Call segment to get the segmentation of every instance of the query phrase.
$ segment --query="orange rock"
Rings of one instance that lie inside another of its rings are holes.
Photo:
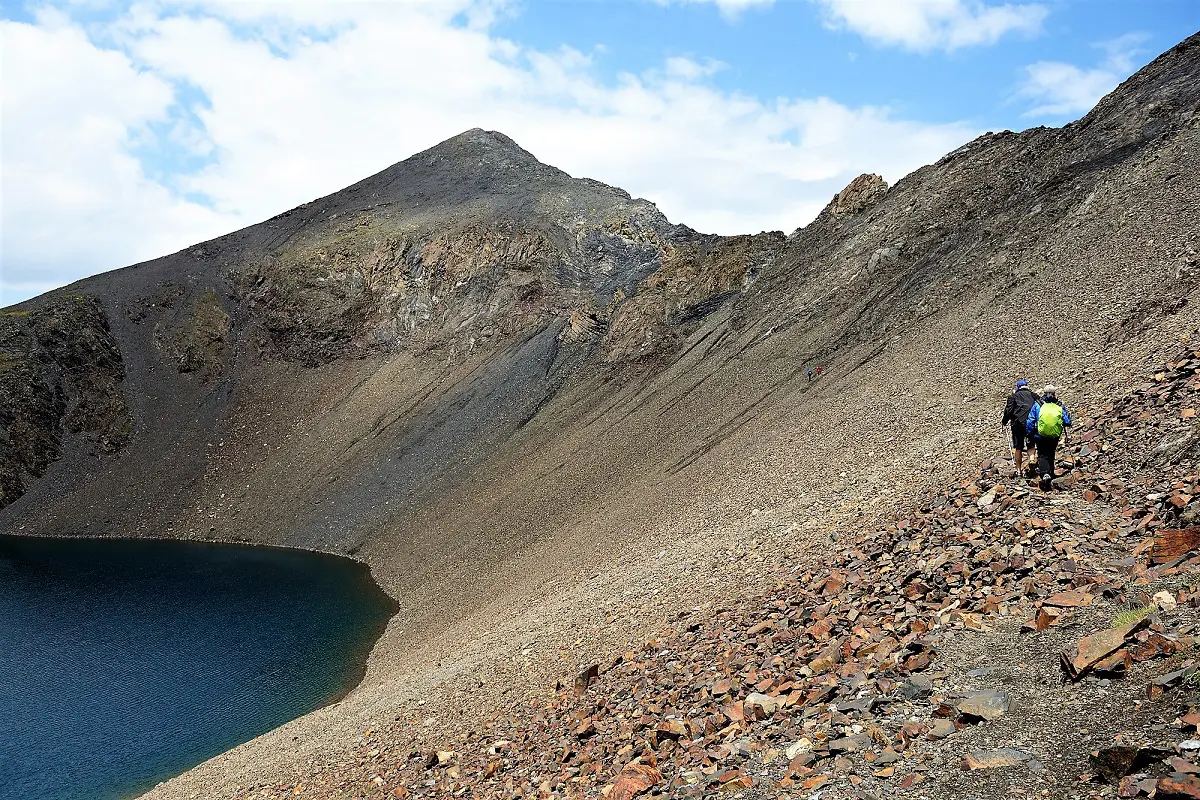
[[[677,740],[688,735],[688,729],[682,720],[675,719],[669,719],[662,722],[658,725],[655,731],[658,741],[661,742],[667,739],[672,739]]]
[[[771,621],[763,621],[753,626],[747,630],[747,636],[755,636],[770,630],[775,626]]]
[[[1125,648],[1121,648],[1109,656],[1094,664],[1092,668],[1097,672],[1110,673],[1117,675],[1124,675],[1133,662],[1129,649]]]
[[[662,781],[662,774],[658,769],[644,764],[632,764],[625,767],[615,783],[612,792],[609,796],[609,800],[629,800],[643,793]]]
[[[1178,773],[1157,780],[1155,797],[1161,800],[1200,800],[1200,778],[1194,775],[1185,775]]]
[[[1086,592],[1075,590],[1057,593],[1049,597],[1043,601],[1043,605],[1047,606],[1068,608],[1089,606],[1094,599],[1093,595]]]
[[[1063,668],[1072,679],[1076,680],[1100,661],[1121,648],[1126,638],[1150,623],[1146,617],[1119,628],[1111,628],[1085,637],[1079,641],[1073,651],[1062,653],[1061,657]]]
[[[1028,755],[1019,751],[1008,748],[1001,748],[993,751],[976,751],[968,754],[961,760],[960,767],[965,771],[992,769],[1016,766],[1027,763],[1029,759]]]
[[[822,592],[827,596],[835,596],[840,593],[846,585],[846,580],[845,576],[836,572],[832,572],[825,582]]]
[[[1187,528],[1183,529],[1161,531],[1154,537],[1150,550],[1152,563],[1160,564],[1172,561],[1194,550],[1200,549],[1200,528]]]
[[[740,770],[730,770],[717,777],[722,789],[728,790],[732,790],[748,788],[752,786],[753,782],[751,778]]]
[[[840,642],[835,641],[819,654],[818,657],[809,662],[808,666],[815,674],[819,675],[833,670],[837,665],[841,663],[842,658]]]
[[[1041,632],[1056,624],[1063,616],[1056,613],[1051,613],[1043,608],[1039,608],[1034,617],[1022,625],[1023,629]]]

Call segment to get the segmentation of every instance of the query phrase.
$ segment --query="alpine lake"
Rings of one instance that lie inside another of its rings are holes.
[[[0,535],[0,800],[120,800],[133,797],[207,759],[345,695],[361,679],[370,650],[397,606],[377,587],[365,566],[350,559],[290,549],[143,540],[45,539]]]

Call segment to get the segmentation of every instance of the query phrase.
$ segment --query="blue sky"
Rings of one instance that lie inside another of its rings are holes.
[[[829,95],[846,104],[884,104],[904,113],[932,120],[978,119],[982,124],[1011,128],[1029,127],[1031,120],[1022,116],[1030,107],[1014,100],[1024,66],[1044,59],[1094,67],[1105,56],[1099,44],[1133,34],[1146,37],[1131,47],[1135,69],[1200,28],[1200,3],[1195,0],[1056,0],[1038,4],[1049,10],[1038,34],[1006,36],[994,46],[915,52],[866,40],[853,30],[826,28],[821,8],[813,3],[792,1],[751,6],[732,19],[711,2],[678,5],[590,0],[577,2],[523,2],[497,32],[536,47],[551,48],[565,44],[587,53],[602,47],[597,63],[607,74],[650,69],[668,55],[717,60],[726,65],[713,79],[720,87],[766,96]]]
[[[987,130],[1062,124],[1083,114],[1097,99],[1155,55],[1200,29],[1200,2],[1189,0],[634,0],[576,2],[521,0],[395,0],[290,3],[279,0],[143,0],[136,4],[2,1],[1,11],[3,146],[0,150],[0,304],[12,303],[89,274],[152,258],[254,222],[342,187],[471,126],[501,129],[548,163],[617,185],[657,203],[674,220],[719,233],[790,230],[807,222],[839,188],[861,172],[878,172],[891,182]]]

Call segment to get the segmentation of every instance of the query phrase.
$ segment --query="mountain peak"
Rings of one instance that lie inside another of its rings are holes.
[[[429,165],[447,166],[442,161],[458,162],[465,168],[484,166],[545,166],[531,153],[523,148],[514,140],[501,132],[473,128],[448,139],[412,157],[409,161],[424,161]]]
[[[507,149],[523,153],[527,152],[510,137],[499,131],[492,131],[481,128],[475,127],[446,140],[441,144],[458,143],[467,143],[477,146],[494,148]]]
[[[505,134],[474,127],[398,163],[352,187],[321,200],[341,214],[343,205],[361,206],[365,201],[370,207],[384,201],[398,214],[402,208],[411,219],[418,217],[443,228],[448,220],[518,215],[527,221],[540,214],[561,221],[564,214],[572,217],[587,211],[586,215],[633,201],[627,192],[592,180],[575,178],[564,171],[542,161]],[[648,203],[637,201],[657,217],[661,215]]]

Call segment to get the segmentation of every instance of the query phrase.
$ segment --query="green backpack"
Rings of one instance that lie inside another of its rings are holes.
[[[1062,407],[1056,403],[1044,401],[1040,407],[1037,422],[1037,435],[1045,438],[1059,438],[1064,431]]]

